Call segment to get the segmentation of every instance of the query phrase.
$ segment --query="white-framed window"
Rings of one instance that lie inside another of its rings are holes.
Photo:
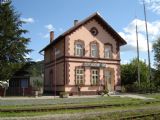
[[[75,81],[76,85],[79,85],[84,84],[84,68],[76,68],[76,80]]]
[[[75,45],[75,55],[78,56],[83,56],[83,51],[84,47],[82,43],[77,42]]]
[[[98,55],[98,49],[97,44],[93,44],[92,42],[91,47],[91,57],[97,57]]]
[[[97,85],[99,80],[99,73],[98,69],[91,69],[91,85]]]
[[[111,71],[107,70],[105,72],[105,81],[110,84],[111,84],[111,78],[112,74]]]
[[[112,49],[110,45],[106,45],[105,48],[104,53],[104,57],[107,58],[112,58]]]

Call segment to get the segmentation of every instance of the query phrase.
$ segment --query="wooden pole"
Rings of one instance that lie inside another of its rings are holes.
[[[137,47],[137,63],[138,61],[137,65],[137,69],[138,83],[140,89],[140,71],[139,58],[139,44],[138,37],[138,33],[137,20],[136,21],[136,33]]]
[[[144,15],[145,20],[146,34],[147,42],[148,56],[148,80],[151,86],[151,69],[150,60],[150,56],[149,43],[148,31],[147,20],[146,13],[146,9],[144,0],[143,1]]]

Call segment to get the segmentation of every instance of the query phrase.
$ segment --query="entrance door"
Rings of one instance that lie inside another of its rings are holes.
[[[112,72],[107,70],[105,72],[105,88],[106,86],[109,92],[113,91],[112,87],[113,89],[112,84]]]

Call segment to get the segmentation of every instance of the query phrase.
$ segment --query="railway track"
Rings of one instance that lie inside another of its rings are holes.
[[[160,118],[160,112],[156,113],[153,113],[140,115],[130,116],[125,117],[121,117],[120,120],[129,120],[138,119],[142,119],[148,117],[153,117],[154,119],[155,120],[159,120]],[[158,116],[159,116],[159,117],[158,118]]]
[[[62,110],[74,110],[83,109],[87,109],[102,108],[112,107],[116,107],[125,106],[122,104],[115,104],[107,105],[109,104],[105,105],[107,104],[102,104],[98,105],[84,105],[86,106],[82,105],[76,106],[78,105],[74,106],[68,106],[54,107],[47,107],[41,108],[43,107],[39,108],[17,108],[13,109],[15,108],[11,109],[0,109],[0,112],[38,112],[47,111]]]
[[[47,111],[62,110],[70,110],[68,109],[72,110],[87,109],[102,108],[112,107],[116,106],[114,107],[126,106],[126,103],[125,105],[121,104],[117,104],[113,105],[114,104],[110,105],[103,104],[99,105],[81,106],[62,106],[58,108],[54,107],[46,108],[48,107],[44,108],[28,109],[27,108],[23,109],[9,109],[11,110],[7,109],[8,110],[2,109],[4,110],[0,109],[0,112],[34,112]],[[158,111],[154,113],[145,113],[146,110],[144,110],[149,108],[144,108],[146,109],[137,109],[136,112],[139,113],[141,112],[143,114],[139,115],[126,115],[126,117],[121,117],[116,120],[131,120],[144,119],[148,117],[150,117],[154,119],[155,120],[159,120],[160,116],[160,111]],[[125,116],[125,113],[130,112],[132,114],[133,111],[134,113],[134,110],[116,110],[118,111],[113,111],[108,113],[107,111],[106,114],[102,114],[100,113],[99,115],[97,114],[99,116],[108,115],[113,112],[114,113],[122,113],[123,116]],[[144,115],[143,113],[144,111]]]
[[[29,108],[14,108],[8,109],[10,108],[6,109],[0,109],[0,112],[41,112],[50,111],[65,110],[72,110],[87,109],[102,108],[115,107],[130,106],[135,105],[133,106],[140,105],[142,104],[140,103],[137,103],[133,104],[105,104],[89,105],[74,105],[68,106],[70,105],[66,106],[54,106],[44,107],[46,106],[42,107],[37,107],[33,108],[35,107]],[[145,104],[149,104],[154,103],[152,102],[148,102],[150,101],[146,102]],[[160,101],[154,101],[154,102],[155,103]]]

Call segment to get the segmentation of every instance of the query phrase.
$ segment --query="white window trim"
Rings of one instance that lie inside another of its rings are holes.
[[[91,44],[91,57],[98,57],[98,47],[96,43],[93,43]],[[93,52],[96,52],[93,54]],[[95,46],[95,48],[93,46]],[[92,51],[94,51],[92,52]],[[96,54],[94,55],[94,54]]]
[[[105,47],[104,53],[104,57],[110,59],[112,58],[112,50],[111,46],[107,45]],[[107,49],[108,49],[108,50],[107,51]]]
[[[91,85],[97,85],[99,80],[99,70],[97,69],[91,69]],[[97,71],[97,75],[96,73]],[[93,78],[94,76],[94,80]],[[96,80],[96,78],[97,78],[97,79]]]
[[[76,76],[75,74],[76,79],[75,84],[78,85],[84,84],[84,78],[85,80],[84,76],[85,72],[84,68],[76,68]],[[82,80],[81,78],[82,76]],[[81,74],[81,72],[82,72],[82,73]]]
[[[82,43],[78,42],[75,44],[75,54],[76,56],[83,56],[84,53],[83,52],[84,47]],[[80,46],[77,45],[80,45]],[[81,46],[81,47],[80,46]]]

